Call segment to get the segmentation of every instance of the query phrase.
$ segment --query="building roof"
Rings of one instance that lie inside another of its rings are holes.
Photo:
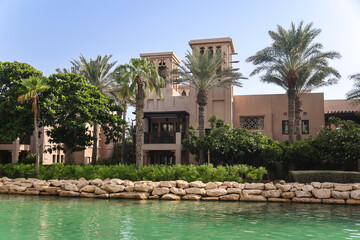
[[[324,110],[325,114],[336,113],[354,113],[358,111],[360,111],[360,105],[356,105],[355,106],[354,101],[350,100],[342,99],[340,100],[324,100]]]
[[[175,62],[180,63],[180,61],[178,57],[176,56],[174,52],[157,52],[153,53],[141,53],[140,56],[142,58],[147,58],[151,59],[158,58],[172,58]]]
[[[190,48],[193,45],[209,44],[212,43],[230,43],[231,49],[234,54],[235,52],[235,51],[233,43],[232,38],[228,37],[225,37],[221,38],[217,38],[201,39],[193,40],[189,41]]]

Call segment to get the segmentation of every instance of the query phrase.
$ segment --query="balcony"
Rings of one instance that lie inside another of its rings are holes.
[[[176,142],[176,138],[174,133],[170,134],[171,133],[161,133],[145,132],[144,135],[144,144],[175,144]]]

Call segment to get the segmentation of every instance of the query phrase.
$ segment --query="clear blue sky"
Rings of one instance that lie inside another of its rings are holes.
[[[0,0],[0,61],[14,61],[27,62],[48,76],[57,68],[70,67],[69,59],[76,58],[82,53],[87,58],[94,58],[98,55],[113,54],[113,58],[120,64],[128,62],[130,58],[137,57],[143,52],[154,52],[173,51],[181,60],[189,49],[188,41],[194,39],[222,37],[231,37],[238,53],[234,60],[241,61],[236,65],[245,76],[249,75],[254,67],[251,63],[245,63],[245,59],[271,43],[268,31],[275,30],[278,24],[288,29],[291,22],[299,23],[302,19],[306,23],[313,22],[315,27],[323,30],[316,40],[324,45],[324,50],[334,50],[341,53],[342,59],[332,61],[331,65],[340,71],[342,78],[338,85],[317,90],[325,93],[325,99],[342,99],[353,85],[347,76],[360,72],[360,0],[249,0],[245,1],[209,0],[154,1],[144,0],[131,1],[53,0]],[[244,81],[243,88],[235,89],[235,94],[257,94],[284,93],[284,90],[276,86],[261,83],[256,76]]]

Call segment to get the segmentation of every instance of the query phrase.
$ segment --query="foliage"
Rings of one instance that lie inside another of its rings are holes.
[[[36,155],[34,154],[30,154],[28,155],[24,158],[20,160],[19,159],[19,163],[24,164],[35,164],[36,162]]]
[[[358,172],[335,171],[324,171],[326,170],[318,171],[314,170],[312,171],[290,171],[290,174],[292,178],[292,180],[300,183],[321,182],[326,182],[345,183],[349,183],[360,182],[360,173]]]
[[[353,89],[348,92],[347,94],[347,98],[350,99],[354,99],[359,105],[360,101],[360,73],[356,74],[353,75],[349,78],[355,81]]]
[[[112,114],[112,111],[121,110],[120,107],[113,105],[113,101],[104,96],[93,86],[86,83],[85,79],[77,74],[69,73],[65,74],[54,74],[49,77],[49,84],[51,88],[44,92],[43,104],[45,110],[43,116],[43,125],[53,126],[47,133],[50,137],[50,142],[55,143],[64,143],[67,151],[73,152],[82,150],[86,147],[92,145],[93,136],[89,130],[89,125],[93,125],[95,122],[100,123],[106,136],[107,143],[112,140],[116,141],[121,133],[121,126],[123,122],[118,115]],[[58,145],[57,148],[65,148],[61,145]]]
[[[18,137],[23,138],[32,134],[34,127],[32,107],[32,103],[28,102],[24,104],[18,103],[18,97],[25,93],[25,89],[21,87],[21,79],[26,79],[32,76],[37,77],[41,77],[43,74],[28,64],[24,63],[20,63],[15,61],[16,62],[0,62],[0,116],[7,116],[0,118],[0,141],[11,142],[17,139]]]
[[[267,172],[264,167],[255,168],[255,167],[244,165],[222,166],[213,167],[213,165],[156,165],[142,166],[138,171],[134,164],[129,165],[123,164],[109,166],[103,165],[71,165],[60,163],[56,163],[51,165],[41,165],[39,178],[44,180],[53,179],[78,179],[82,177],[89,179],[93,179],[98,178],[102,179],[111,178],[128,179],[133,181],[142,180],[163,181],[168,180],[184,180],[189,182],[199,180],[204,182],[223,181],[252,182],[259,182]],[[34,165],[20,164],[7,164],[5,165],[0,165],[0,177],[5,176],[11,178],[27,177],[35,177]]]

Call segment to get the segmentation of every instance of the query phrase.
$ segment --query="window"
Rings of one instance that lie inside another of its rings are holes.
[[[205,50],[205,48],[204,47],[200,47],[200,53],[203,54]]]
[[[52,162],[55,163],[55,160],[56,156],[54,155],[52,155]]]
[[[247,130],[260,130],[264,129],[264,116],[258,116],[254,117],[240,117],[240,127],[241,127]]]
[[[282,134],[289,134],[288,124],[288,120],[283,120],[282,123]]]
[[[209,54],[212,55],[213,55],[214,51],[213,52],[213,47],[208,47]]]
[[[301,124],[302,130],[302,134],[309,134],[309,120],[302,120]]]
[[[61,155],[61,163],[65,162],[64,161],[64,155]]]

